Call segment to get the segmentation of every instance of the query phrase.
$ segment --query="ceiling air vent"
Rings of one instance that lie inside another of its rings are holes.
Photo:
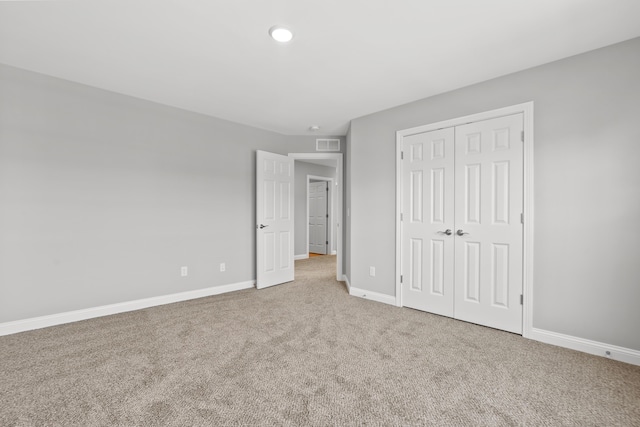
[[[316,151],[329,152],[335,152],[340,151],[340,139],[316,139]]]

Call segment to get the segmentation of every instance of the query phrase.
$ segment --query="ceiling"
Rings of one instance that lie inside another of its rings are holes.
[[[309,126],[319,125],[321,135],[344,135],[351,119],[464,86],[640,36],[640,1],[634,0],[210,0],[131,0],[123,1],[33,1],[0,2],[0,62],[81,83],[289,135],[310,134]],[[277,24],[288,25],[295,33],[293,41],[283,46],[270,39],[268,29]]]

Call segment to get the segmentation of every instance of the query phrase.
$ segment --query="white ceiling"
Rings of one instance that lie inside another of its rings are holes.
[[[0,62],[14,66],[285,134],[307,134],[310,125],[320,125],[322,135],[343,135],[351,119],[453,89],[640,36],[640,0],[226,0],[120,1],[0,2]],[[294,41],[281,46],[269,38],[268,29],[275,24],[286,24],[295,31]]]

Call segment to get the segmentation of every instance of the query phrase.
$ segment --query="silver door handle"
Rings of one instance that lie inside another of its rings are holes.
[[[256,227],[262,229],[268,227],[268,225],[259,224],[261,225],[258,226]]]
[[[452,234],[452,230],[450,229],[448,229],[444,231],[438,231],[437,233],[441,234],[450,235]]]
[[[462,236],[466,234],[470,234],[471,233],[465,232],[464,233],[462,229],[458,229],[456,233],[458,236]]]

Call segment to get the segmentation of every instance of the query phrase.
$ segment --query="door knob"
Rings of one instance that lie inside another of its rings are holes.
[[[466,234],[470,234],[467,232],[463,232],[462,228],[461,230],[460,228],[459,231],[458,229],[456,233],[458,236],[462,236]]]
[[[268,225],[266,225],[260,224],[259,227],[261,229],[268,227]]]
[[[447,235],[451,235],[452,234],[452,230],[450,229],[448,229],[444,231],[438,231],[438,233]]]

